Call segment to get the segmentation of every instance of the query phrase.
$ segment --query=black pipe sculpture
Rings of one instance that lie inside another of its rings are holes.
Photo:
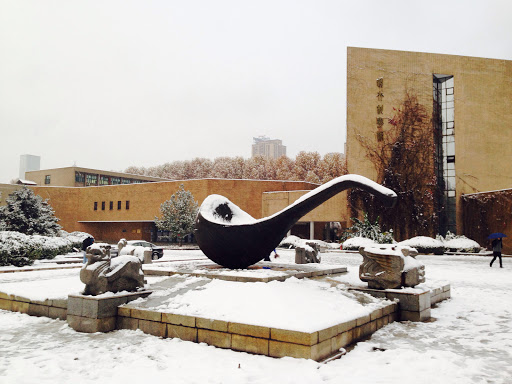
[[[281,211],[271,216],[260,219],[255,219],[236,205],[223,196],[217,195],[210,195],[203,202],[200,208],[196,219],[194,232],[198,245],[206,256],[219,265],[233,269],[243,269],[265,258],[276,248],[292,226],[303,216],[335,195],[348,188],[359,188],[375,195],[388,207],[393,207],[396,203],[397,196],[393,191],[359,175],[343,175],[309,192]]]

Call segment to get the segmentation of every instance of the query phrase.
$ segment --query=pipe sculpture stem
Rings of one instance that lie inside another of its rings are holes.
[[[378,184],[364,177],[356,175],[345,175],[337,178],[311,191],[283,210],[271,216],[258,220],[254,220],[246,213],[225,198],[223,202],[213,206],[205,200],[199,211],[195,225],[194,233],[199,246],[205,255],[218,264],[233,269],[246,268],[268,256],[279,244],[286,234],[299,219],[309,212],[337,194],[349,188],[359,188],[375,195],[388,207],[393,207],[396,203],[397,196],[393,191]],[[233,211],[239,211],[244,218],[251,218],[244,223],[232,221],[233,216],[237,214]]]

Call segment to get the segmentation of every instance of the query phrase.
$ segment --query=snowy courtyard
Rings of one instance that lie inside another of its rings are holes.
[[[323,364],[310,360],[287,358],[278,359],[227,350],[175,339],[163,339],[136,331],[123,330],[106,333],[87,334],[75,332],[64,321],[4,311],[0,311],[0,383],[29,383],[108,382],[115,383],[159,381],[164,380],[180,383],[388,383],[403,382],[430,383],[512,383],[512,301],[509,295],[512,290],[512,259],[504,257],[504,268],[489,268],[489,256],[420,256],[416,258],[426,265],[426,280],[451,282],[451,298],[432,308],[432,322],[394,322],[377,331],[368,340],[358,343],[339,359]],[[80,291],[79,269],[0,274],[0,291],[22,292],[37,297],[38,289],[58,295]],[[347,266],[349,271],[343,278],[348,282],[357,283],[357,271],[363,257],[354,253],[322,253],[322,264],[339,264]],[[200,251],[166,251],[161,264],[174,265],[204,262],[205,258]],[[294,251],[279,251],[279,262],[292,262]],[[163,278],[148,276],[148,284],[158,283]],[[282,308],[292,305],[288,299],[283,299]],[[302,285],[313,284],[313,280],[303,280]]]

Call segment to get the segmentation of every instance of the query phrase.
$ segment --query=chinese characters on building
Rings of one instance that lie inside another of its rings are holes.
[[[377,139],[379,142],[383,140],[383,131],[382,131],[384,123],[384,119],[382,116],[384,112],[384,106],[382,102],[384,97],[383,89],[384,83],[384,79],[381,77],[376,80],[377,88],[378,88],[377,95],[377,104],[376,111],[377,115],[376,119],[377,131]]]

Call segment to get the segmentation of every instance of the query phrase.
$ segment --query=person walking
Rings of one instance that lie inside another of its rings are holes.
[[[491,262],[490,261],[490,266],[491,268],[495,260],[499,257],[500,268],[503,268],[502,263],[502,257],[501,253],[502,247],[502,238],[497,238],[492,241],[493,254],[493,258]]]

